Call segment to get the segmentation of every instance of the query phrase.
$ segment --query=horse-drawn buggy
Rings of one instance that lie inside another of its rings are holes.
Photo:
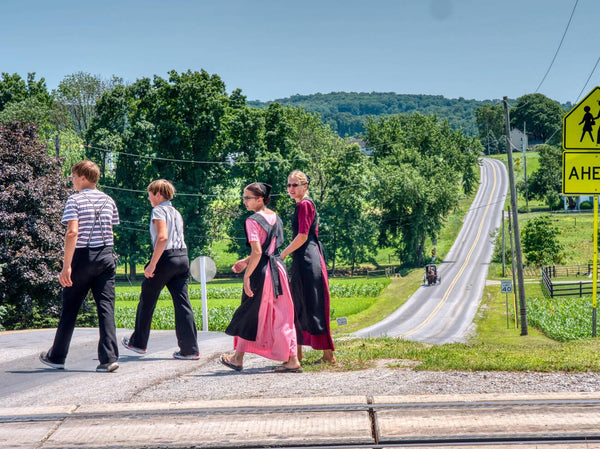
[[[441,276],[439,276],[437,266],[436,264],[427,264],[425,267],[425,272],[423,278],[423,284],[429,285],[433,285],[437,284],[441,282]]]

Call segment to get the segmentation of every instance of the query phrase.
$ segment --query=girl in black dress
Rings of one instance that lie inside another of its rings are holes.
[[[290,197],[296,201],[296,208],[292,220],[293,241],[281,254],[284,259],[288,254],[292,254],[291,280],[291,289],[296,313],[295,322],[298,338],[298,358],[302,359],[301,345],[307,345],[318,350],[323,350],[323,356],[320,362],[335,364],[334,346],[330,330],[330,299],[327,273],[321,244],[318,239],[318,219],[314,203],[308,196],[308,189],[310,180],[306,174],[297,170],[289,174],[287,187]]]

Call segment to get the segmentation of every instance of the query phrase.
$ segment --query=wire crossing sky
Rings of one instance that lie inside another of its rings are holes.
[[[91,2],[70,0],[42,1],[3,0],[0,4],[0,42],[0,72],[18,73],[25,78],[28,71],[45,78],[51,90],[67,75],[81,71],[108,77],[116,75],[131,83],[140,77],[167,76],[167,71],[205,70],[222,78],[230,92],[238,87],[251,100],[268,101],[293,95],[344,91],[442,95],[448,98],[486,99],[515,98],[537,91],[560,102],[575,102],[580,92],[600,84],[600,73],[595,69],[600,53],[597,35],[600,6],[599,0],[348,0],[307,0],[300,2],[276,0],[222,0],[215,2],[200,0],[110,0]]]

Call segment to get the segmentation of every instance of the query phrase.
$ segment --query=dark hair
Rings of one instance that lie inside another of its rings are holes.
[[[247,190],[253,194],[258,197],[262,197],[265,205],[268,205],[270,202],[270,196],[271,186],[268,184],[260,182],[254,182],[245,187],[245,190]]]

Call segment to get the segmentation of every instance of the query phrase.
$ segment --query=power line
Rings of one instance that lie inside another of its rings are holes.
[[[545,80],[553,65],[555,61],[563,42],[571,22],[579,0],[575,0],[575,4],[574,5],[569,19],[564,31],[558,47],[546,72],[535,91],[536,94]]]
[[[163,158],[165,157],[151,156],[138,154],[112,150],[110,149],[97,147],[89,145],[85,145],[85,147],[95,150],[118,155],[150,160],[155,160],[178,163],[184,163],[206,165],[224,165],[228,166],[241,165],[270,164],[276,164],[296,162],[309,162],[312,160],[318,159],[321,157],[304,157],[293,159],[267,160],[251,161],[239,161],[235,160],[223,161],[207,161],[187,159]],[[350,149],[343,152],[346,154],[357,150],[354,149]]]
[[[579,100],[579,99],[583,93],[587,86],[600,61],[600,56],[599,56],[593,68],[588,77],[584,86],[580,92],[575,102],[576,104]]]
[[[365,183],[360,183],[356,184],[352,184],[340,186],[333,186],[327,189],[321,189],[319,190],[311,189],[310,192],[321,193],[325,192],[330,191],[336,192],[340,190],[343,190],[354,187],[365,186]],[[147,193],[147,190],[132,189],[115,187],[114,186],[100,185],[104,189],[108,189],[128,192],[135,193]],[[175,196],[200,197],[222,197],[224,194],[200,194],[184,193],[176,192]],[[270,194],[271,197],[287,196],[287,194]]]
[[[122,191],[135,193],[139,193],[146,194],[147,190],[132,189],[116,187],[112,186],[105,185],[101,185],[102,188],[107,189]],[[219,197],[223,195],[216,194],[200,194],[184,193],[176,192],[176,196],[200,197]]]

